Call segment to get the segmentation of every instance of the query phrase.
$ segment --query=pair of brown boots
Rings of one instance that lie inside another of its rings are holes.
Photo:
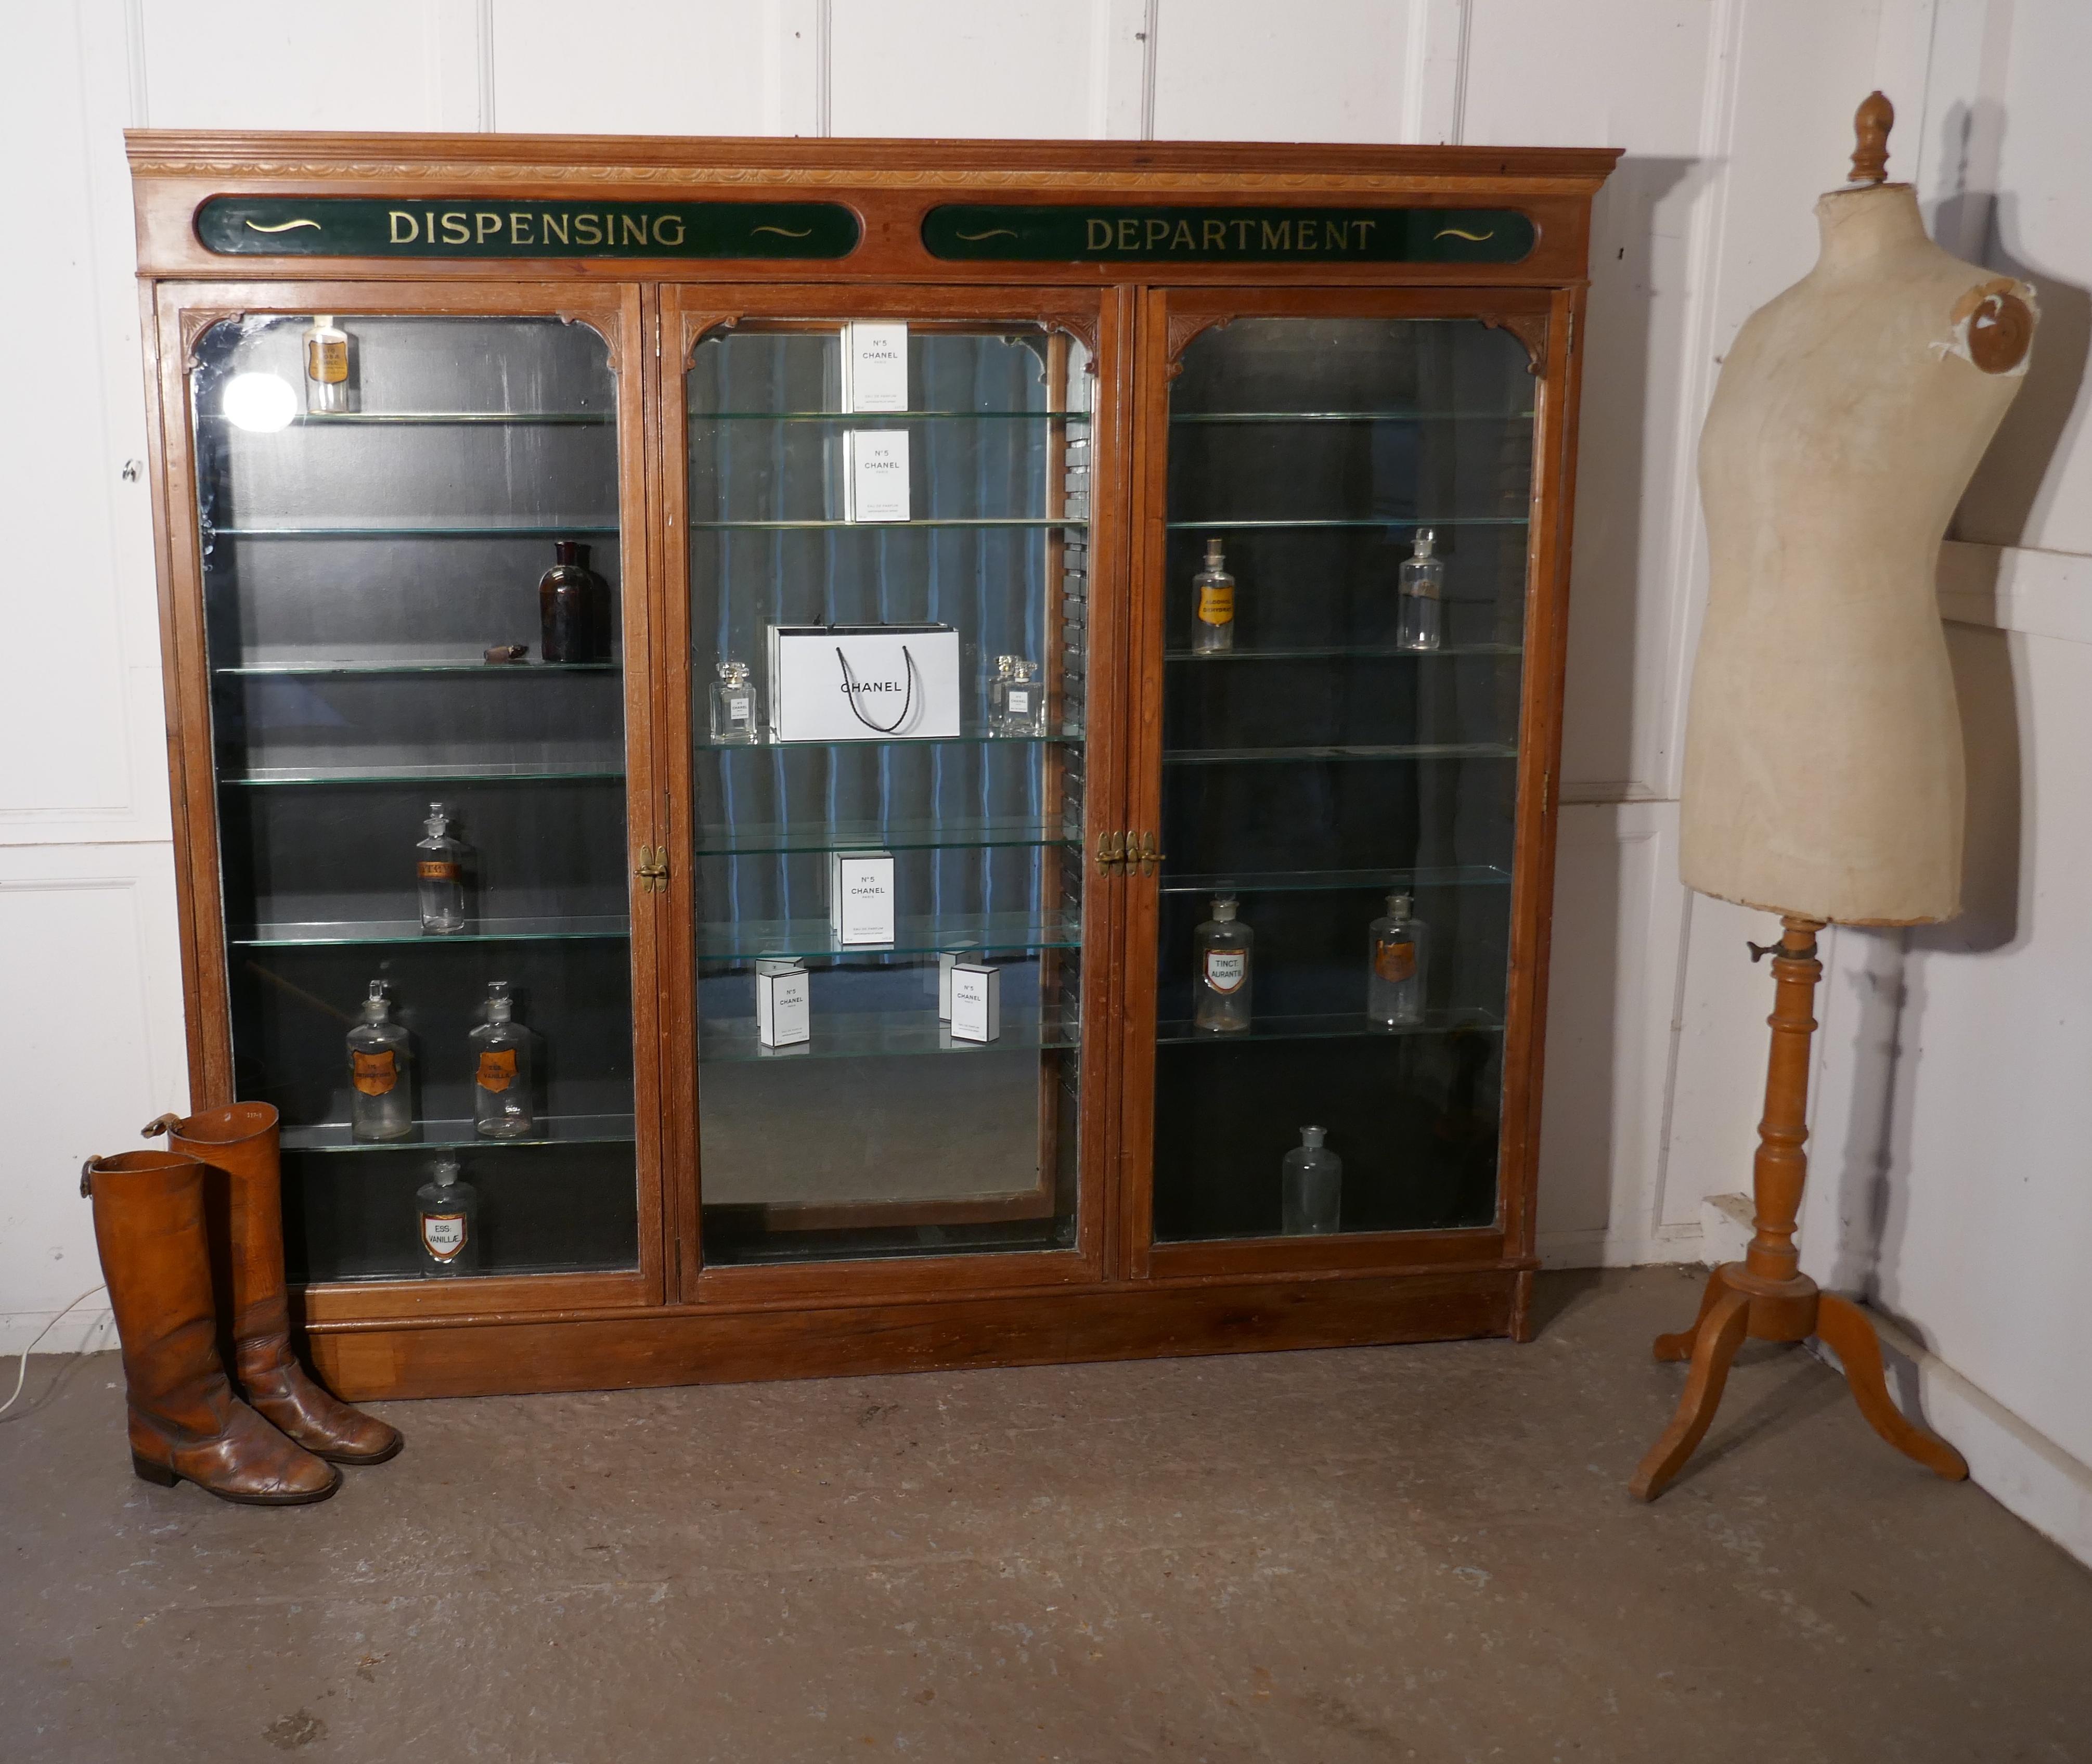
[[[292,1351],[282,1235],[278,1112],[269,1105],[248,1103],[153,1122],[145,1134],[169,1133],[169,1148],[91,1160],[82,1169],[81,1192],[92,1196],[97,1246],[120,1341],[126,1381],[133,1469],[140,1478],[169,1487],[184,1478],[227,1501],[257,1505],[301,1505],[329,1498],[341,1484],[336,1465],[383,1463],[404,1444],[397,1430],[337,1400],[307,1376]],[[218,1289],[229,1293],[228,1356],[246,1401],[236,1397],[221,1357]]]

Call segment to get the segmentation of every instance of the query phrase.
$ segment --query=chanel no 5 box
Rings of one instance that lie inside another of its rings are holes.
[[[894,859],[888,852],[836,852],[831,855],[830,890],[832,932],[836,943],[842,945],[888,945],[895,940]]]
[[[841,408],[849,413],[893,413],[908,409],[908,326],[905,322],[847,322],[843,328]]]
[[[951,971],[951,1034],[954,1040],[985,1043],[1000,1038],[1000,970],[981,962],[962,961],[953,963]]]
[[[759,1040],[763,1046],[779,1047],[807,1042],[810,1038],[810,976],[802,962],[795,959],[764,959],[756,962],[757,1025]]]

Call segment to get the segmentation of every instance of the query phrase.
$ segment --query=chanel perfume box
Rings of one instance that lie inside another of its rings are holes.
[[[910,518],[909,434],[900,430],[852,430],[846,432],[845,519],[856,523],[904,522]]]
[[[844,946],[890,945],[896,938],[894,900],[894,858],[888,852],[867,851],[832,853],[830,865],[831,931],[836,943]]]
[[[759,1042],[766,1047],[780,1047],[808,1042],[810,1038],[810,976],[802,963],[797,960],[767,959],[756,962],[757,1025]]]
[[[951,971],[951,1035],[955,1040],[987,1042],[1000,1038],[1000,970],[978,962],[962,960],[953,962]]]
[[[841,409],[851,413],[886,413],[906,411],[908,407],[908,326],[899,322],[852,322],[843,327]]]

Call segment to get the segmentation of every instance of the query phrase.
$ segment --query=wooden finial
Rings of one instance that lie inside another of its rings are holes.
[[[1855,115],[1856,148],[1852,158],[1850,182],[1856,184],[1879,184],[1887,179],[1887,138],[1895,118],[1893,106],[1882,92],[1876,90],[1861,104]]]

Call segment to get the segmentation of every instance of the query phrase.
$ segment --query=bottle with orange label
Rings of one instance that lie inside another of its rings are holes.
[[[1196,594],[1191,646],[1195,654],[1220,653],[1232,651],[1235,613],[1235,578],[1225,570],[1222,540],[1211,536],[1206,542],[1204,569],[1194,577],[1193,586]]]
[[[352,409],[349,355],[350,340],[347,333],[335,324],[331,315],[318,315],[305,335],[305,350],[308,411],[318,413],[346,413]]]
[[[1251,1024],[1251,964],[1255,934],[1238,916],[1238,903],[1234,897],[1222,896],[1212,900],[1212,917],[1194,930],[1193,1029],[1200,1033],[1225,1034],[1247,1032]]]
[[[449,811],[441,802],[431,802],[424,823],[426,837],[417,844],[418,897],[421,928],[425,933],[445,934],[463,931],[466,925],[464,871],[468,847],[447,832],[451,819]]]
[[[478,1271],[480,1258],[478,1220],[479,1196],[474,1186],[461,1178],[460,1163],[447,1157],[434,1165],[431,1179],[417,1190],[416,1198],[421,1272],[425,1277],[454,1276]]]
[[[1398,892],[1387,896],[1388,914],[1374,920],[1370,926],[1367,1010],[1369,1019],[1378,1027],[1394,1028],[1420,1024],[1424,1021],[1427,927],[1413,915],[1411,895]]]
[[[350,1082],[349,1105],[352,1139],[358,1143],[380,1143],[408,1139],[415,1131],[412,1103],[410,1037],[405,1027],[390,1020],[385,982],[374,979],[370,984],[361,1019],[346,1037]]]
[[[531,1054],[529,1031],[513,1018],[513,1002],[508,982],[496,980],[488,985],[485,1022],[468,1035],[473,1057],[475,1129],[480,1137],[504,1140],[532,1135],[535,1125],[531,1099]]]

